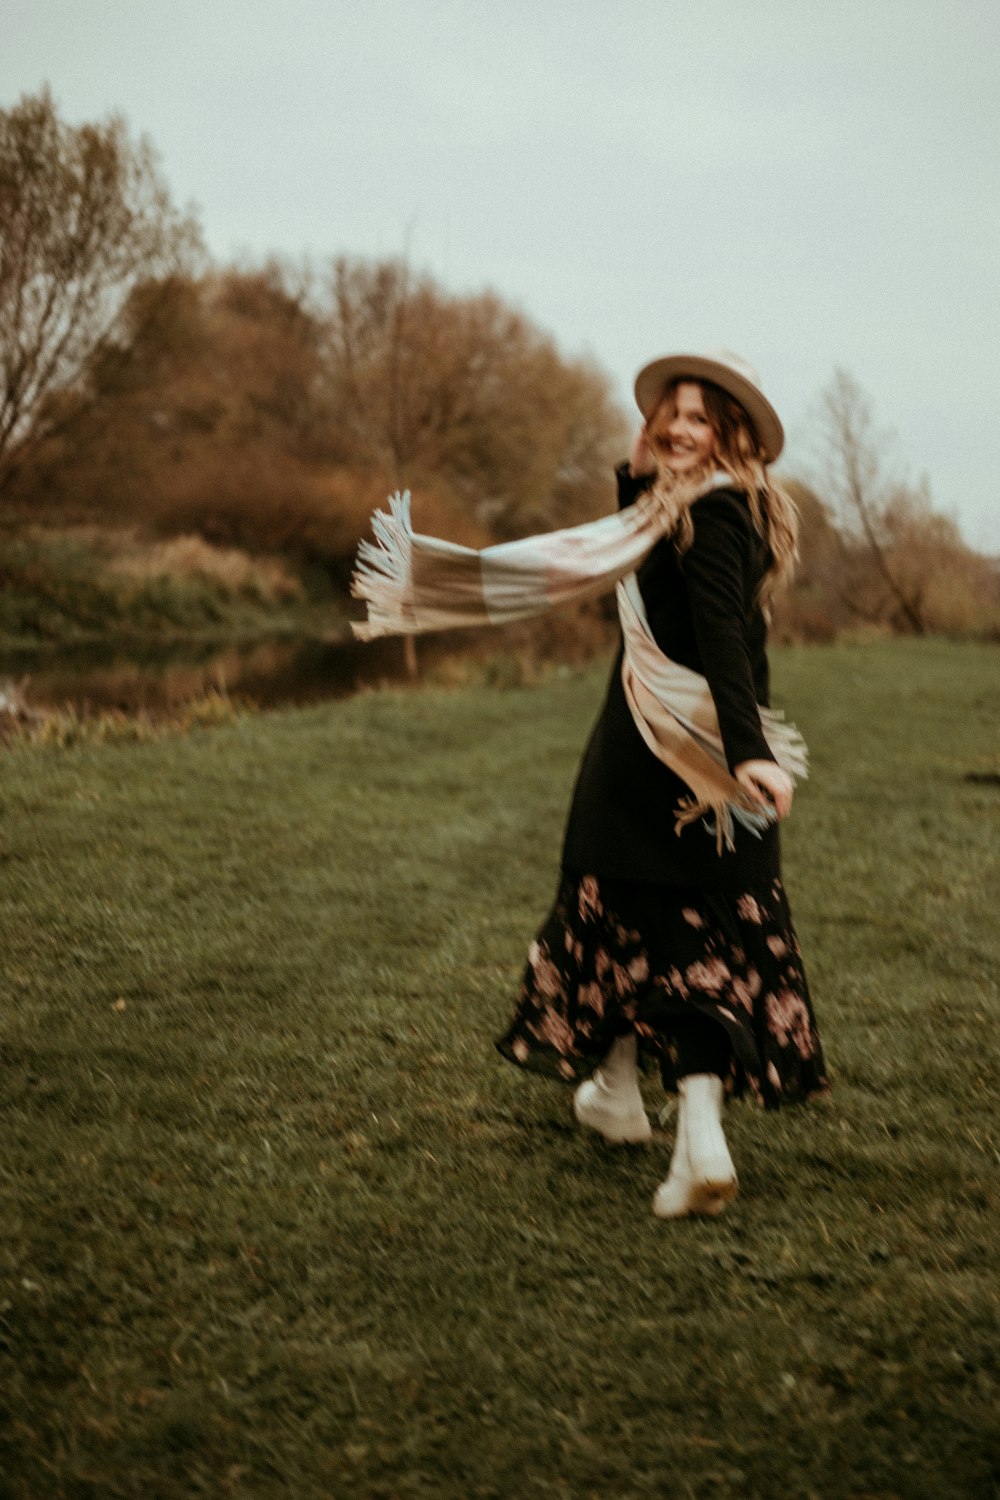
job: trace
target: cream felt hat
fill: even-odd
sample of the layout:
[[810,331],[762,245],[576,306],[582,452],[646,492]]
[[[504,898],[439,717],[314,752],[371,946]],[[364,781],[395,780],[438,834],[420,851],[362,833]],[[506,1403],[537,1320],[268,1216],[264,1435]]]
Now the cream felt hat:
[[774,462],[784,446],[784,431],[777,413],[760,388],[760,377],[750,364],[729,350],[717,350],[702,354],[677,354],[659,358],[645,365],[637,375],[634,386],[636,402],[644,417],[649,419],[670,382],[685,378],[708,381],[720,387],[737,400],[747,412],[762,448],[766,463]]

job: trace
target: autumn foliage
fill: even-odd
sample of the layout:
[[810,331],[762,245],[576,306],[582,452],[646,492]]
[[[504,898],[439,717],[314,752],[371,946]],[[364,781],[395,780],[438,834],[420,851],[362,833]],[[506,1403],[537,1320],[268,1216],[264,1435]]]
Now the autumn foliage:
[[[47,92],[0,114],[0,523],[15,530],[104,527],[155,546],[172,537],[201,538],[213,547],[270,557],[343,596],[358,541],[389,490],[411,488],[416,528],[474,546],[592,519],[613,505],[612,466],[628,450],[628,424],[605,374],[589,361],[565,357],[553,340],[491,290],[459,296],[402,262],[334,258],[322,265],[207,266],[200,256],[197,226],[171,205],[149,143],[132,143],[121,120],[76,128],[63,125]],[[934,511],[926,490],[887,477],[867,396],[840,371],[822,400],[823,461],[810,484],[790,480],[802,517],[801,564],[795,589],[779,606],[774,625],[785,638],[828,639],[847,628],[1000,634],[1000,590],[996,565],[966,548],[954,524]]]
[[590,518],[608,504],[609,468],[626,438],[606,377],[591,366],[562,358],[553,343],[492,294],[451,297],[426,277],[414,283],[406,267],[336,261],[322,279],[300,277],[276,265],[147,284],[133,292],[121,345],[97,355],[72,396],[82,407],[66,437],[51,440],[18,490],[21,502],[56,519],[138,521],[160,532],[198,530],[211,540],[253,549],[290,551],[341,567],[352,554],[374,508],[391,488],[412,487],[418,525],[470,544]]

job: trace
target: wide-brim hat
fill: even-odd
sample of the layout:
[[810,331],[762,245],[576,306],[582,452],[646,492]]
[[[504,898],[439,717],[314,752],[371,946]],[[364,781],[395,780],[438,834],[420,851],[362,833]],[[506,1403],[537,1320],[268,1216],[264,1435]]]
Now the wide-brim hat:
[[652,415],[670,384],[685,378],[710,382],[720,387],[739,402],[750,419],[767,463],[774,462],[784,447],[784,430],[776,411],[763,393],[757,372],[745,360],[725,349],[701,354],[674,354],[653,360],[640,370],[635,381],[635,399],[645,419]]

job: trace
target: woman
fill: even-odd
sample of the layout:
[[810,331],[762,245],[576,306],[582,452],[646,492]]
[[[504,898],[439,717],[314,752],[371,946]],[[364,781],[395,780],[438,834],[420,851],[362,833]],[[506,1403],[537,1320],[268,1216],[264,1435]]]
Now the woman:
[[[655,1194],[653,1212],[664,1218],[720,1213],[737,1192],[737,1178],[722,1127],[723,1097],[746,1092],[771,1108],[826,1090],[824,1066],[799,950],[781,881],[778,824],[791,809],[794,783],[773,749],[778,742],[768,707],[766,627],[770,597],[791,572],[795,551],[795,508],[766,472],[783,447],[783,429],[754,372],[733,355],[663,357],[644,367],[636,379],[636,399],[644,419],[629,462],[618,470],[619,507],[631,507],[648,492],[671,519],[636,571],[624,648],[612,673],[606,700],[583,758],[569,816],[557,902],[533,945],[512,1026],[497,1044],[502,1054],[519,1065],[578,1081],[573,1107],[579,1123],[616,1142],[642,1142],[652,1135],[638,1086],[637,1051],[658,1058],[665,1087],[678,1093],[677,1131],[669,1174]],[[741,798],[726,817],[703,818],[707,803],[687,797],[692,783],[647,732],[629,652],[636,619],[668,661],[708,682],[724,758]]]

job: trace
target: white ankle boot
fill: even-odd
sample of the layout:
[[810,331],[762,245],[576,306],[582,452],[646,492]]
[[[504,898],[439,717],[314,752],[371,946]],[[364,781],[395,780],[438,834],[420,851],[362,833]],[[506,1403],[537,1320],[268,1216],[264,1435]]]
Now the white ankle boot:
[[696,1074],[680,1079],[678,1085],[678,1120],[674,1151],[667,1179],[658,1188],[653,1201],[653,1213],[660,1218],[675,1218],[693,1214],[717,1216],[738,1192],[737,1177],[722,1128],[723,1080],[714,1074]]
[[632,1032],[617,1038],[591,1079],[584,1082],[576,1089],[573,1100],[574,1113],[579,1123],[600,1133],[608,1142],[638,1144],[649,1140],[653,1132],[645,1111],[638,1083],[636,1035]]

